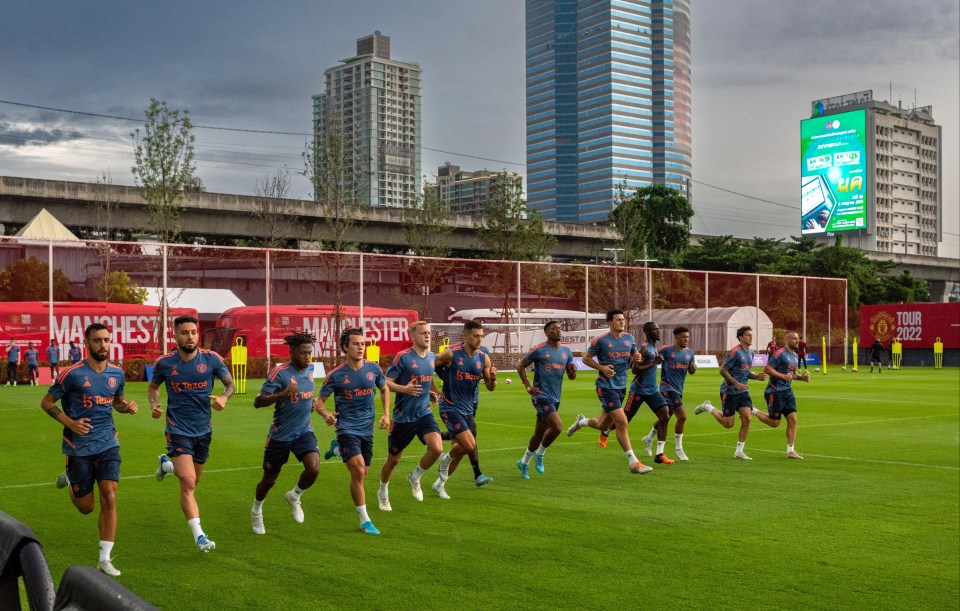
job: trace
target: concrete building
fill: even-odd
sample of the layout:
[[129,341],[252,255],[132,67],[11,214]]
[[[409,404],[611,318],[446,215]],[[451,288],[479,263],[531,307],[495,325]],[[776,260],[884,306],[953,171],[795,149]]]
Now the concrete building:
[[344,186],[355,190],[366,204],[373,206],[402,207],[410,205],[421,188],[421,68],[416,64],[391,60],[390,38],[377,31],[372,35],[358,39],[356,57],[341,60],[341,64],[325,71],[325,92],[313,97],[313,113],[314,133],[323,140],[332,128],[343,136]]
[[485,169],[478,171],[464,171],[459,167],[448,162],[438,168],[436,184],[428,185],[427,188],[432,188],[438,200],[445,203],[453,214],[483,214],[491,197],[491,188],[505,177],[522,181],[522,177],[518,173],[508,172],[491,172]]
[[667,185],[687,193],[692,165],[690,0],[526,0],[526,53],[527,189],[529,206],[540,210],[546,219],[562,221],[605,221],[614,204],[619,186],[625,184],[628,191],[653,184]]
[[[901,103],[894,104],[874,99],[872,90],[814,101],[811,106],[814,117],[829,117],[863,109],[865,117],[866,174],[865,179],[865,228],[845,232],[846,243],[872,252],[933,257],[938,256],[938,244],[942,239],[943,206],[942,201],[942,144],[941,127],[935,123],[931,106],[903,108]],[[824,234],[816,236],[819,240],[833,243],[834,237]]]

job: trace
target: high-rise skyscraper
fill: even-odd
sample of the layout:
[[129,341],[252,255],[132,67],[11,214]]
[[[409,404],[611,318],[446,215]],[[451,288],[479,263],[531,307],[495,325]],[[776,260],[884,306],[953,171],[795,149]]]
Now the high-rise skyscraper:
[[690,0],[526,0],[527,195],[529,207],[540,210],[546,219],[561,221],[605,221],[623,184],[629,192],[646,185],[661,184],[687,192],[692,162],[690,39]]
[[358,192],[364,203],[375,206],[405,207],[412,204],[421,189],[421,68],[416,64],[397,61],[390,58],[390,39],[379,32],[357,40],[357,55],[341,61],[342,65],[325,70],[325,92],[313,97],[314,134],[324,140],[330,129],[336,130],[342,139],[344,164],[342,175],[345,186]]

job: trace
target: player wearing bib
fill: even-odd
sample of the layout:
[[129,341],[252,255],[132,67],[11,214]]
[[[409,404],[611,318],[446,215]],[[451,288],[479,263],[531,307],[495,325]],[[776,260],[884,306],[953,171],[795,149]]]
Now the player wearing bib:
[[[627,384],[627,370],[636,358],[637,352],[633,337],[625,332],[626,322],[624,313],[620,310],[610,310],[606,316],[610,332],[595,339],[592,343],[583,359],[583,363],[599,372],[596,383],[597,392],[603,411],[602,415],[587,419],[581,412],[567,431],[567,435],[571,436],[579,429],[588,426],[605,432],[615,428],[617,439],[627,458],[630,471],[634,473],[645,474],[653,469],[642,464],[632,450],[628,428],[628,421],[622,407]],[[601,448],[606,446],[605,435],[600,438]]]
[[[366,509],[364,482],[370,466],[373,452],[373,432],[375,415],[375,393],[380,389],[383,414],[378,422],[381,429],[390,429],[390,396],[382,370],[377,363],[364,360],[365,342],[363,329],[345,329],[339,339],[339,344],[347,359],[345,363],[334,369],[328,374],[319,394],[315,408],[329,426],[335,424],[343,461],[351,476],[350,493],[359,518],[361,532],[379,536],[380,532],[372,523]],[[328,411],[323,401],[332,394],[334,398],[335,414]]]
[[[214,352],[198,349],[198,320],[191,316],[182,316],[173,320],[177,349],[171,353],[161,357],[155,362],[153,376],[148,388],[152,417],[158,419],[164,416],[159,397],[159,387],[163,382],[167,393],[166,428],[167,454],[160,455],[156,476],[157,481],[162,481],[167,473],[174,473],[180,480],[180,505],[200,553],[207,553],[215,548],[215,543],[208,538],[200,526],[199,508],[195,496],[195,491],[207,460],[212,436],[211,409],[221,411],[235,390],[234,382],[222,358]],[[225,385],[222,395],[212,395],[215,378]]]
[[452,444],[449,452],[441,455],[438,465],[439,476],[432,487],[441,499],[450,499],[449,494],[445,490],[445,484],[450,474],[454,472],[461,459],[476,449],[476,424],[474,416],[480,380],[484,382],[487,390],[492,391],[496,388],[496,374],[489,357],[480,348],[484,332],[481,322],[465,321],[462,341],[444,350],[436,359],[435,364],[445,370],[442,393],[439,402],[439,409],[441,417],[452,437]]
[[39,377],[39,351],[33,347],[33,342],[28,342],[28,347],[24,354],[26,360],[30,382],[31,385],[35,386],[39,383],[37,381]]
[[311,361],[315,337],[310,333],[295,333],[284,338],[284,342],[289,348],[290,360],[277,366],[269,372],[254,403],[255,408],[274,406],[274,412],[264,449],[263,475],[255,490],[255,498],[251,512],[252,529],[255,534],[265,534],[262,509],[265,498],[276,482],[291,453],[303,464],[303,470],[295,487],[284,495],[284,499],[290,507],[292,518],[299,524],[305,520],[301,504],[301,494],[313,485],[319,473],[319,448],[310,419],[315,404],[314,395],[315,386]]
[[56,339],[51,339],[50,344],[45,350],[51,373],[51,379],[55,380],[59,375],[60,350]]
[[431,403],[437,401],[431,390],[435,368],[435,355],[430,352],[430,325],[423,321],[417,321],[410,325],[409,333],[414,346],[397,354],[385,373],[388,389],[397,396],[394,402],[390,433],[388,439],[388,457],[381,471],[378,501],[380,510],[392,511],[388,491],[389,481],[407,446],[416,438],[427,447],[416,468],[407,478],[414,499],[422,502],[423,496],[420,481],[424,472],[436,462],[442,452],[442,441],[439,428],[431,410]]
[[[528,443],[526,451],[517,464],[522,479],[529,479],[529,461],[535,458],[535,469],[539,474],[544,474],[544,453],[562,431],[562,422],[558,414],[561,400],[561,391],[564,374],[572,381],[576,376],[576,367],[573,362],[573,355],[569,348],[560,344],[563,333],[559,321],[549,321],[544,326],[544,332],[548,341],[533,348],[519,361],[517,369],[519,378],[531,398],[536,414],[535,430]],[[535,367],[533,385],[529,380],[526,369],[531,366]]]
[[783,418],[787,420],[786,434],[787,442],[786,458],[801,460],[803,457],[796,452],[794,446],[796,437],[797,417],[796,399],[791,384],[793,380],[810,381],[809,373],[798,375],[799,360],[797,352],[799,341],[799,334],[793,331],[787,331],[784,338],[784,347],[778,350],[766,365],[764,371],[770,378],[764,394],[767,407],[767,415],[760,411],[753,414],[762,422],[773,428],[777,428]]
[[[98,569],[112,577],[122,574],[112,564],[111,553],[115,540],[117,525],[116,495],[120,473],[120,458],[118,436],[113,419],[113,410],[134,415],[138,410],[136,402],[126,400],[124,396],[125,380],[123,370],[107,362],[111,334],[105,325],[96,322],[87,327],[84,334],[89,356],[87,360],[65,369],[50,388],[41,401],[42,410],[63,425],[62,453],[66,456],[66,472],[57,479],[57,488],[69,487],[71,501],[81,514],[90,514],[94,508],[94,482],[98,489],[100,498],[99,531],[100,536]],[[62,403],[63,411],[55,405],[58,400]]]
[[725,428],[733,428],[735,416],[739,414],[741,422],[734,458],[744,460],[753,460],[743,452],[750,426],[751,414],[756,411],[753,407],[747,387],[748,378],[762,381],[766,379],[766,373],[753,374],[751,370],[754,352],[750,347],[753,341],[752,327],[744,326],[737,330],[737,337],[740,343],[729,351],[720,370],[720,374],[725,380],[720,389],[722,410],[717,410],[708,400],[699,405],[695,410],[695,415],[708,411]]
[[[675,415],[675,444],[677,460],[684,461],[689,460],[682,448],[682,439],[686,417],[682,396],[686,376],[694,374],[697,369],[694,352],[688,348],[690,333],[686,327],[681,326],[674,329],[675,345],[660,348],[659,354],[662,358],[660,392],[666,402],[669,412],[667,416]],[[657,454],[663,453],[666,434],[666,425],[661,432],[659,425],[661,421],[658,417],[651,431],[642,438],[648,455],[652,455],[652,442],[655,437],[658,439]]]
[[[665,455],[663,446],[670,413],[667,401],[660,392],[657,383],[657,367],[664,361],[656,347],[656,342],[660,340],[661,334],[659,326],[655,322],[649,321],[643,325],[645,340],[638,349],[639,357],[631,366],[635,375],[624,411],[629,422],[645,402],[658,419],[657,428],[659,432],[662,428],[663,439],[658,442],[658,449],[654,459],[657,464],[671,464],[675,462]],[[648,440],[644,438],[648,456],[650,453]]]

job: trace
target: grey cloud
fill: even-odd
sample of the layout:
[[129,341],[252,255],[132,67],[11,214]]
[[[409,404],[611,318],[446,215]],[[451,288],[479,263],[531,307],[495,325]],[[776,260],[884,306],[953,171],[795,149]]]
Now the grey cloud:
[[84,134],[75,130],[64,130],[57,128],[38,127],[21,129],[9,124],[0,124],[0,146],[6,146],[17,148],[28,146],[43,146],[65,141],[77,140],[84,138]]

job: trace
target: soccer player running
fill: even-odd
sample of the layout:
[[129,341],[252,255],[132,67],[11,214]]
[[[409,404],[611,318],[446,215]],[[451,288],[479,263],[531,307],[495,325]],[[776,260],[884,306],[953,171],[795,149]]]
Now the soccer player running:
[[[41,401],[41,408],[63,426],[62,452],[66,457],[66,472],[59,476],[56,483],[58,488],[68,487],[71,501],[81,514],[90,514],[94,508],[94,481],[97,486],[100,498],[99,531],[99,557],[97,568],[106,574],[114,577],[122,574],[112,565],[111,553],[115,542],[117,526],[116,496],[120,473],[119,443],[112,412],[135,414],[138,410],[137,403],[124,399],[125,378],[123,370],[107,362],[111,334],[105,325],[94,323],[85,328],[84,335],[89,354],[86,360],[66,368],[56,380]],[[55,405],[60,400],[63,411]]]
[[[482,487],[492,482],[493,478],[483,474],[480,466],[479,457],[478,444],[475,444],[474,449],[467,455],[471,464],[474,476],[475,483],[477,487]],[[472,416],[475,422],[479,406],[479,401],[480,387],[478,383],[475,389]],[[441,389],[445,373],[445,368],[437,366],[435,374],[441,381]],[[441,437],[443,441],[451,441],[454,437],[448,429],[441,432]],[[481,345],[479,350],[489,357],[490,353],[489,349],[485,346]],[[474,440],[477,441],[477,431],[475,427],[472,431],[474,436]],[[494,365],[492,368],[493,373],[497,373],[497,369]],[[453,474],[454,468],[450,468],[449,473]]]
[[744,453],[744,446],[748,435],[752,413],[758,413],[752,403],[747,387],[748,378],[760,381],[766,380],[766,373],[753,374],[751,370],[754,352],[750,347],[753,341],[753,334],[751,326],[742,326],[737,331],[737,337],[740,343],[729,351],[720,370],[720,374],[724,379],[720,389],[722,410],[717,410],[708,400],[699,405],[695,410],[695,415],[708,411],[724,428],[733,428],[734,418],[739,413],[741,423],[734,458],[744,460],[753,460]]
[[416,436],[427,449],[415,469],[407,477],[414,499],[422,502],[423,496],[420,481],[424,472],[437,461],[442,452],[440,429],[431,410],[431,403],[435,398],[431,391],[435,369],[435,355],[430,352],[430,324],[421,320],[411,324],[409,333],[413,342],[413,346],[397,354],[385,373],[388,389],[396,394],[388,443],[388,457],[381,471],[378,498],[379,510],[392,511],[388,488],[390,479],[406,448]]
[[315,386],[311,361],[315,336],[307,333],[295,333],[284,338],[284,342],[289,348],[290,360],[275,367],[269,373],[254,402],[254,408],[274,406],[274,412],[264,450],[263,475],[255,490],[255,498],[251,512],[252,529],[255,534],[265,534],[262,509],[266,496],[275,484],[283,467],[287,462],[291,453],[303,464],[303,470],[295,486],[283,496],[290,508],[293,519],[298,523],[305,521],[300,498],[303,492],[313,485],[319,475],[319,448],[310,419],[315,404],[314,395]]
[[[335,424],[342,459],[351,476],[350,493],[360,521],[360,529],[364,534],[379,535],[379,531],[371,521],[366,508],[364,482],[370,466],[373,453],[373,428],[375,417],[375,392],[380,389],[383,414],[378,422],[381,429],[390,429],[390,395],[383,372],[378,363],[364,359],[365,341],[363,330],[358,328],[344,330],[339,339],[340,348],[346,355],[347,361],[330,372],[327,376],[315,404],[315,408],[329,426]],[[324,398],[334,395],[335,413],[328,412],[324,404]]]
[[24,354],[28,369],[28,373],[31,385],[35,386],[38,385],[39,371],[39,351],[35,349],[32,342],[28,342],[28,347]]
[[686,376],[694,374],[697,369],[694,352],[688,348],[690,336],[689,329],[680,325],[673,330],[675,343],[671,346],[663,346],[658,353],[662,359],[661,368],[661,381],[659,390],[666,403],[667,412],[665,421],[661,416],[661,412],[657,412],[658,420],[648,434],[642,438],[648,455],[652,455],[652,440],[657,437],[657,456],[663,454],[669,420],[670,416],[675,416],[675,444],[677,460],[684,461],[689,460],[682,447],[682,439],[686,417],[682,396]]
[[445,490],[445,484],[451,472],[455,470],[461,459],[476,449],[474,407],[480,381],[482,380],[489,391],[496,390],[496,375],[488,355],[480,350],[484,331],[481,322],[467,320],[463,328],[463,340],[447,348],[436,357],[435,366],[445,370],[442,394],[439,400],[440,415],[452,437],[452,443],[450,451],[441,455],[438,466],[439,476],[432,487],[441,499],[450,499],[449,494]]
[[[159,456],[159,464],[155,475],[159,483],[169,473],[176,475],[180,482],[180,505],[199,551],[206,554],[215,548],[215,542],[209,539],[201,527],[199,510],[195,495],[195,490],[209,456],[209,450],[212,437],[211,410],[222,411],[235,390],[234,382],[222,358],[215,352],[198,349],[198,320],[191,316],[180,316],[173,321],[177,348],[171,353],[161,357],[155,362],[153,376],[148,388],[148,397],[153,418],[158,419],[165,415],[160,403],[159,386],[165,384],[167,395],[166,423],[165,430],[167,453]],[[223,383],[225,389],[221,395],[212,395],[215,377]]]
[[[558,412],[560,406],[561,390],[564,374],[571,380],[575,379],[577,371],[571,350],[567,347],[561,345],[562,331],[560,323],[556,320],[545,323],[544,330],[547,341],[533,348],[519,361],[517,369],[519,379],[531,396],[531,400],[536,411],[536,420],[535,429],[523,456],[517,463],[522,479],[529,479],[529,461],[535,458],[535,469],[539,474],[544,474],[544,453],[562,431],[562,422]],[[534,380],[532,385],[528,379],[527,367],[534,365]]]
[[[624,397],[626,393],[627,369],[635,359],[637,350],[633,336],[625,332],[626,322],[623,310],[616,309],[607,312],[606,316],[609,332],[594,339],[583,359],[583,363],[599,372],[596,382],[596,389],[603,411],[602,415],[587,419],[581,412],[567,431],[567,435],[572,436],[579,428],[589,427],[608,432],[611,428],[615,428],[617,439],[627,458],[630,472],[644,474],[653,471],[650,467],[643,465],[633,452],[629,438],[628,421],[622,407]],[[606,447],[606,436],[601,435],[600,442],[601,447]]]
[[56,380],[59,375],[60,350],[56,339],[51,339],[49,345],[45,350],[51,373],[51,379]]
[[797,453],[794,448],[797,422],[796,416],[797,408],[791,382],[795,380],[810,382],[809,372],[798,376],[798,354],[799,334],[793,331],[787,331],[784,340],[784,347],[780,348],[768,362],[763,371],[770,379],[764,393],[767,406],[767,415],[760,411],[752,412],[760,421],[773,428],[779,427],[781,420],[786,419],[787,458],[802,460],[802,456]]
[[[624,411],[629,423],[644,402],[658,418],[657,428],[665,438],[670,412],[667,402],[660,392],[656,381],[657,366],[664,362],[655,345],[660,340],[661,334],[659,327],[654,321],[648,321],[643,327],[645,339],[638,348],[638,358],[633,361],[631,368],[635,376],[630,388],[626,405]],[[659,442],[655,462],[661,464],[672,464],[675,462],[664,454],[663,444]],[[649,443],[644,439],[648,449]]]

